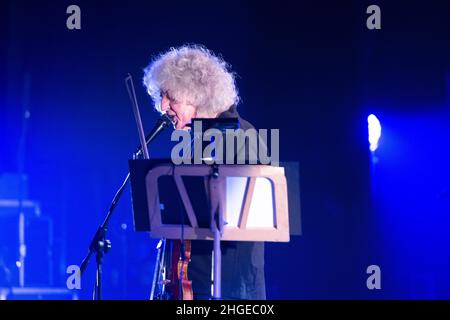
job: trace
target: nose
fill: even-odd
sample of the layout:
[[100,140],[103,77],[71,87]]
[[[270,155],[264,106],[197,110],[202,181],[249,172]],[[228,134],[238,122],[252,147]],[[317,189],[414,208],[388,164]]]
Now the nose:
[[168,103],[161,103],[161,111],[166,112],[167,112],[168,109],[170,109],[170,107]]
[[165,94],[162,98],[161,103],[161,111],[163,112],[167,112],[170,108],[170,101],[166,96]]

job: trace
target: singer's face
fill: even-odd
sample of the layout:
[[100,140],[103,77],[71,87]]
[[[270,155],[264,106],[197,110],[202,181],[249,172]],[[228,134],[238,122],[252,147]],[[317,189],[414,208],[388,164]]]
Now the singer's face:
[[175,128],[184,130],[187,129],[186,125],[190,123],[192,118],[195,118],[196,114],[196,108],[192,105],[185,103],[177,101],[171,98],[166,94],[164,94],[161,103],[161,111],[165,112],[173,118]]

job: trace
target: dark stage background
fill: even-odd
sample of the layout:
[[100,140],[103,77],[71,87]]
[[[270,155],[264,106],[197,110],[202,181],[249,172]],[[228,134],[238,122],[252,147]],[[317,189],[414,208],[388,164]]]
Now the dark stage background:
[[[238,111],[258,128],[280,128],[280,159],[299,161],[303,236],[292,238],[290,243],[267,243],[266,248],[266,272],[268,299],[450,299],[450,119],[449,112],[450,72],[450,1],[273,1],[268,3],[240,1],[2,1],[0,6],[0,189],[2,198],[18,197],[17,173],[21,171],[27,175],[26,197],[40,203],[43,217],[27,227],[28,261],[25,285],[65,288],[67,266],[81,263],[89,244],[128,168],[127,161],[139,140],[124,82],[126,73],[133,73],[146,130],[150,129],[157,117],[141,83],[144,68],[156,54],[171,47],[189,43],[201,44],[222,55],[238,75],[237,82],[242,100]],[[156,241],[133,231],[130,192],[128,188],[114,215],[109,233],[114,246],[104,265],[104,296],[110,299],[147,299],[153,271]],[[14,284],[17,269],[10,264],[18,258],[17,228],[9,214],[0,215],[2,253],[0,287]],[[367,139],[367,116],[373,112],[380,119],[383,130],[379,148],[372,158]],[[381,7],[381,30],[368,30],[366,7],[375,3]],[[77,296],[89,300],[94,282],[95,261],[93,258]],[[81,8],[81,30],[68,30],[66,8],[75,3]],[[366,285],[368,265],[378,265],[381,270],[381,290],[369,290]],[[170,154],[167,131],[151,147],[151,157],[164,157]],[[31,117],[24,123],[23,107],[28,105]],[[8,268],[11,282],[5,281]]]

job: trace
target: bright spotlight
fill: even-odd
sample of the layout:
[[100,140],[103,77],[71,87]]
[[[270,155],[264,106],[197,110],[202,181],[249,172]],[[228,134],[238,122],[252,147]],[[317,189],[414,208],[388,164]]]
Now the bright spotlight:
[[380,122],[376,116],[372,114],[370,115],[369,115],[367,120],[368,122],[368,136],[370,145],[370,149],[373,153],[378,147],[378,142],[381,136],[381,127]]

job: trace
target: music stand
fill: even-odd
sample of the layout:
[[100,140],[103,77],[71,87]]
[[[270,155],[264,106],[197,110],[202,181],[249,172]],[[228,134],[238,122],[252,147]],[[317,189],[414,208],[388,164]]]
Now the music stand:
[[[220,241],[265,241],[288,242],[290,238],[289,231],[289,218],[286,179],[284,173],[284,168],[260,165],[175,165],[170,162],[161,160],[130,160],[130,168],[135,231],[149,231],[151,237],[158,238],[196,240],[214,240],[213,299],[221,299],[221,262]],[[178,207],[172,204],[180,202]],[[205,219],[205,211],[209,219]],[[160,200],[166,198],[165,203]]]

